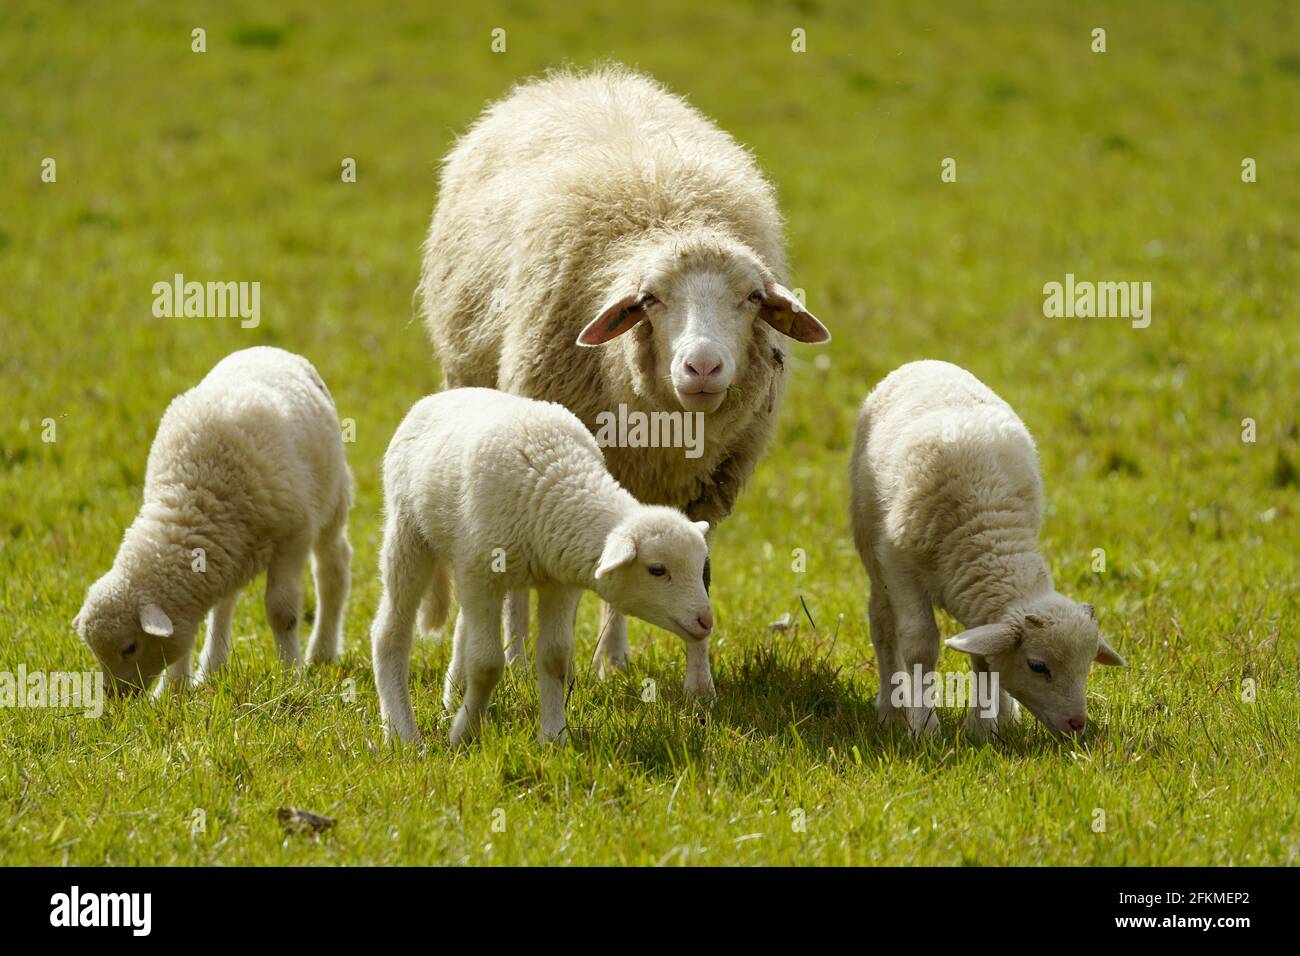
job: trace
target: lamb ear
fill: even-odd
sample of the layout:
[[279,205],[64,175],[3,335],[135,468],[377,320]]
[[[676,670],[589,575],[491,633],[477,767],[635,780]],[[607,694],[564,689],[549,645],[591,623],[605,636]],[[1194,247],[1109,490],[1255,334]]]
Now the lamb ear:
[[140,608],[140,624],[145,633],[155,636],[167,638],[173,636],[173,625],[167,614],[158,605],[150,603]]
[[783,334],[799,341],[818,344],[830,342],[831,334],[791,291],[778,283],[773,282],[765,288],[763,304],[760,308],[761,317],[771,326]]
[[616,298],[603,307],[599,315],[582,330],[576,341],[576,345],[592,347],[601,345],[623,334],[632,328],[645,317],[645,310],[640,307],[640,296],[638,292]]
[[710,525],[708,521],[700,520],[693,522],[694,524],[702,534],[707,536],[710,529]]
[[602,555],[594,576],[597,579],[603,578],[614,570],[630,563],[637,557],[636,542],[624,531],[615,530],[607,537]]
[[1006,652],[1017,645],[1017,636],[1013,627],[1005,622],[997,622],[967,630],[945,641],[946,645],[962,652],[980,656],[990,656]]
[[72,630],[79,634],[81,629],[82,613],[80,610],[74,617],[71,623]]
[[1095,662],[1106,666],[1112,666],[1121,667],[1126,666],[1124,659],[1102,638],[1095,658]]

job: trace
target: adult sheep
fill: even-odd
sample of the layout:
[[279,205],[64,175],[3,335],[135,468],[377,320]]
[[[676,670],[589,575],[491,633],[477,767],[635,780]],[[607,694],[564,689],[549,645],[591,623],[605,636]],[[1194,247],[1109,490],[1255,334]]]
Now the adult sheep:
[[[820,344],[830,334],[786,287],[781,217],[772,188],[746,150],[689,104],[646,76],[609,65],[590,72],[558,72],[521,85],[486,111],[448,154],[423,258],[420,304],[449,387],[489,387],[566,406],[596,433],[600,414],[703,413],[704,440],[697,458],[678,447],[604,447],[609,472],[639,501],[682,509],[692,518],[715,526],[730,510],[771,437],[783,385],[787,338]],[[625,619],[605,605],[596,655],[602,670],[625,667],[628,651]],[[706,697],[713,691],[707,641],[687,642],[686,693]],[[527,592],[514,592],[507,602],[508,660],[518,660],[528,628]]]

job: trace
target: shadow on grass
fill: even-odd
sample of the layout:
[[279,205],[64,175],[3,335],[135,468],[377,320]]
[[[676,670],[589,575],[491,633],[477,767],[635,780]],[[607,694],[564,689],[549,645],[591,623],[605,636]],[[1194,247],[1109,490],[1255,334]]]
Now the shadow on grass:
[[[985,743],[972,742],[964,733],[965,709],[941,711],[941,731],[931,739],[913,739],[901,725],[880,726],[875,709],[875,672],[858,672],[832,658],[825,642],[795,634],[746,647],[739,661],[722,661],[716,676],[718,697],[710,704],[688,701],[681,690],[681,661],[644,660],[602,682],[590,668],[579,667],[578,679],[570,691],[567,708],[569,749],[595,765],[623,765],[653,777],[678,778],[687,768],[737,767],[736,751],[751,748],[771,754],[797,748],[822,759],[833,752],[834,762],[860,760],[899,761],[937,767],[963,751],[977,749],[1001,758],[1038,757],[1084,749],[1094,753],[1125,752],[1124,740],[1109,739],[1107,728],[1099,723],[1092,728],[1083,747],[1045,731],[1025,712],[1018,724]],[[487,721],[528,749],[536,747],[537,700],[529,671],[508,672],[494,694]],[[446,662],[446,648],[435,645],[412,661],[412,696],[437,699]],[[438,750],[446,745],[439,728],[424,726]],[[760,768],[768,761],[756,752],[752,761]]]
[[[633,763],[646,772],[679,774],[685,765],[726,761],[735,748],[759,745],[773,752],[795,747],[817,755],[833,754],[840,760],[894,760],[938,766],[962,751],[976,749],[1001,757],[1038,757],[1084,749],[1095,752],[1116,749],[1103,725],[1090,731],[1084,746],[1046,731],[1026,712],[1017,724],[983,744],[969,739],[964,732],[965,709],[941,711],[941,731],[931,739],[913,739],[901,724],[880,725],[875,708],[875,680],[849,671],[814,644],[791,638],[749,647],[738,663],[722,666],[717,676],[718,699],[711,705],[689,703],[678,691],[669,696],[665,707],[645,707],[639,695],[641,674],[584,689],[590,700],[570,708],[571,739],[577,748],[596,751],[609,748],[611,758]],[[680,675],[660,673],[660,684],[675,682]]]

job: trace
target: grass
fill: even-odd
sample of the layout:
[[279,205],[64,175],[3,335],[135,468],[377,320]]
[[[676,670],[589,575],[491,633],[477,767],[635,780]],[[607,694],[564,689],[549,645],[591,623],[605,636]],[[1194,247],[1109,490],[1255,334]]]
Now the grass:
[[[342,664],[292,677],[279,672],[256,590],[241,600],[231,669],[189,700],[113,702],[98,721],[64,710],[0,709],[0,864],[554,863],[559,864],[1294,864],[1300,851],[1300,667],[1297,660],[1300,198],[1300,34],[1293,5],[976,2],[939,6],[834,2],[631,5],[504,3],[489,12],[400,2],[371,10],[296,0],[269,11],[260,5],[5,3],[0,27],[0,669],[85,670],[93,663],[68,624],[136,509],[151,434],[166,403],[232,349],[273,343],[308,355],[355,424],[354,587]],[[487,100],[552,64],[616,58],[658,75],[752,147],[781,190],[797,284],[836,337],[829,350],[797,349],[776,443],[715,543],[717,704],[695,708],[680,695],[683,660],[676,638],[633,622],[634,669],[604,684],[588,668],[597,620],[592,598],[583,603],[568,748],[537,747],[535,690],[524,680],[504,681],[479,746],[452,753],[436,698],[447,647],[424,643],[414,659],[416,715],[432,741],[425,752],[382,749],[366,634],[378,598],[379,458],[403,412],[441,379],[411,305],[423,232],[436,196],[436,161]],[[1105,631],[1131,666],[1093,672],[1087,742],[1062,744],[1031,722],[985,748],[968,744],[947,712],[942,737],[921,745],[876,726],[870,705],[877,683],[865,620],[867,583],[847,535],[845,469],[856,404],[891,367],[926,356],[966,365],[1016,406],[1039,441],[1049,501],[1043,544],[1062,589],[1099,607]],[[1070,272],[1081,279],[1151,281],[1154,322],[1043,318],[1042,286]],[[174,275],[262,282],[262,321],[153,318],[151,286]],[[274,811],[297,805],[338,820],[319,840],[282,833]],[[942,158],[957,159],[957,183],[939,181]],[[1107,53],[1089,51],[1095,26],[1107,28]],[[1258,161],[1258,183],[1241,182],[1242,158]],[[800,626],[779,633],[766,626],[788,611]],[[806,29],[807,53],[789,52],[793,28]],[[357,160],[357,183],[339,181],[344,157]],[[42,158],[57,160],[57,183],[40,181]],[[191,30],[205,27],[207,53],[191,53]],[[507,29],[507,52],[489,50],[494,27]],[[806,550],[806,572],[791,571],[793,549]]]

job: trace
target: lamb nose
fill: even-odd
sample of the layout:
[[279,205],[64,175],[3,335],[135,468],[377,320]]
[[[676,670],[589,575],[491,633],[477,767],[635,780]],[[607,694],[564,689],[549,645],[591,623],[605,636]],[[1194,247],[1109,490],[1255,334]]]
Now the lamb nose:
[[710,358],[700,358],[702,359],[689,360],[685,362],[685,367],[688,372],[697,377],[705,378],[710,376],[717,372],[721,367],[722,361]]
[[1086,723],[1086,716],[1079,716],[1077,717],[1072,717],[1068,719],[1068,724],[1071,730],[1077,733],[1084,730]]
[[711,611],[705,611],[698,615],[696,622],[704,631],[711,631],[714,622]]

